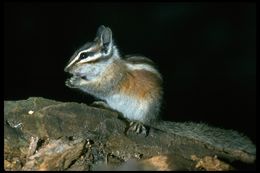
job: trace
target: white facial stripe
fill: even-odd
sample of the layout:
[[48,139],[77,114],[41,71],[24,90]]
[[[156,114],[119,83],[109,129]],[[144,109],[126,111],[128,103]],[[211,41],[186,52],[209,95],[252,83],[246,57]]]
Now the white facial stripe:
[[73,59],[74,60],[70,62],[66,67],[67,68],[73,64],[77,59],[78,61],[79,56],[78,55]]
[[80,61],[82,63],[92,61],[98,59],[100,57],[101,57],[102,54],[101,53],[97,53],[97,54],[92,55],[94,56],[89,56],[89,57]]
[[89,52],[95,49],[95,47],[90,47],[90,48],[83,51],[80,52]]
[[[73,60],[73,61],[70,62],[67,66],[67,67],[71,66],[74,62],[78,60],[81,54],[82,53],[89,52],[93,50],[94,48],[95,47],[90,47],[90,48],[86,50],[80,51],[77,55]],[[97,57],[101,55],[100,53],[98,54],[93,55],[95,56],[90,56],[90,57],[81,61],[82,62],[86,62],[91,61],[97,59]]]
[[95,48],[92,47],[86,50],[80,51],[77,55],[76,57],[78,57],[82,54],[81,53],[89,52],[93,50]]
[[[82,63],[91,61],[96,60],[102,56],[102,55],[106,55],[105,56],[111,53],[112,48],[112,44],[109,44],[109,46],[108,50],[106,54],[99,53],[92,55],[94,56],[89,56],[89,57],[80,61],[81,63],[82,61]],[[89,48],[91,49],[84,50],[80,52],[79,53],[77,56],[78,57],[81,53],[88,52],[89,52],[95,48]]]
[[[67,68],[77,61],[82,53],[89,52],[93,51],[95,48],[96,47],[91,47],[88,49],[80,51],[74,59],[68,64],[66,68]],[[89,57],[80,61],[82,63],[83,63],[96,60],[100,57],[102,56],[102,54],[103,53],[98,53],[96,54],[92,55],[94,56],[89,56]],[[113,45],[114,44],[110,43],[108,49],[107,53],[105,54],[103,54],[103,55],[107,55],[111,53]],[[119,56],[117,50],[115,53],[116,56]]]

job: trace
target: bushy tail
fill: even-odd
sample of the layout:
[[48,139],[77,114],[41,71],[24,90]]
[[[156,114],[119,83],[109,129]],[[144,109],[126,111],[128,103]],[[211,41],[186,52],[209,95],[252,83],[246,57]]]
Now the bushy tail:
[[156,128],[167,132],[170,133],[191,139],[193,139],[212,146],[222,151],[231,153],[239,156],[244,154],[250,156],[248,159],[248,162],[254,162],[256,153],[256,148],[255,146],[249,138],[233,130],[227,130],[215,127],[211,127],[205,124],[201,123],[194,123],[190,122],[180,123],[164,121],[163,121],[156,125]]

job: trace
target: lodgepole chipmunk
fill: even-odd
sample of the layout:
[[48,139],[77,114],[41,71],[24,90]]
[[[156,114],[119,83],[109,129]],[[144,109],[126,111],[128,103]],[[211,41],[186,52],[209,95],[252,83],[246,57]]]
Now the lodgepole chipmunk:
[[198,140],[218,148],[234,152],[241,150],[254,155],[256,151],[254,144],[246,137],[233,130],[227,130],[208,126],[201,123],[180,123],[159,121],[158,118],[163,91],[162,90],[162,77],[150,59],[140,56],[129,56],[126,58],[122,58],[113,40],[111,29],[102,25],[98,29],[96,37],[93,42],[88,42],[74,53],[64,70],[73,76],[66,81],[66,85],[71,88],[77,88],[98,98],[106,102],[106,106],[121,113],[125,117],[134,122],[130,124],[130,129],[142,134],[146,130],[143,124],[153,124],[153,127],[181,136]]
[[162,86],[161,88],[162,78],[160,74],[154,66],[153,61],[145,57],[139,56],[130,56],[126,58],[121,57],[112,37],[112,32],[109,28],[102,25],[98,29],[96,37],[93,42],[89,42],[82,46],[79,50],[75,52],[68,64],[65,68],[65,72],[69,72],[74,76],[66,81],[66,85],[71,88],[77,88],[98,98],[106,102],[107,106],[121,113],[125,117],[133,121],[130,126],[135,131],[139,133],[145,130],[143,123],[146,124],[157,119],[159,113],[162,95]]

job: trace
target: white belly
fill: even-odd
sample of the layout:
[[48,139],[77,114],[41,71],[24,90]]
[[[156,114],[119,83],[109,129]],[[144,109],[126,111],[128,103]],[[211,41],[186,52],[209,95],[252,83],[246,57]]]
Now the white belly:
[[116,94],[108,97],[105,99],[108,105],[112,108],[120,112],[127,118],[131,120],[133,120],[144,121],[145,117],[147,114],[148,107],[147,102],[136,99],[135,98],[123,95]]

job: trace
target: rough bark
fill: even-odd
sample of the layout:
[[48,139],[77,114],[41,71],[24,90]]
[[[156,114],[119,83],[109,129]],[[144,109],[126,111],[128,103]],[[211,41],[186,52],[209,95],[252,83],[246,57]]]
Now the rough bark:
[[193,139],[183,137],[151,128],[148,136],[138,135],[134,134],[126,135],[125,131],[128,126],[128,122],[120,119],[117,113],[109,110],[92,107],[82,103],[62,102],[36,97],[25,100],[17,101],[4,101],[4,166],[5,170],[212,170],[255,169],[255,155],[246,155],[252,160],[247,161],[223,151],[218,151],[204,143]]

